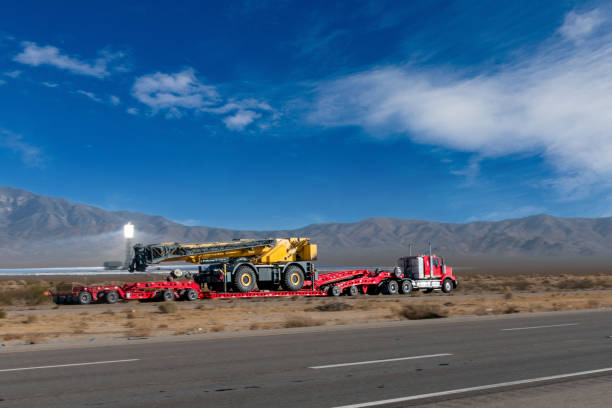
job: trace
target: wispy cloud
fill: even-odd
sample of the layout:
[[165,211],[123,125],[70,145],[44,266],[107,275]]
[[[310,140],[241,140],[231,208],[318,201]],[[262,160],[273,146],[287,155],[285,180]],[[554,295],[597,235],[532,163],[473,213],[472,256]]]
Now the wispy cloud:
[[118,96],[114,95],[110,95],[109,99],[109,103],[110,101],[111,105],[116,106],[120,104],[121,102],[120,98]]
[[315,106],[309,117],[312,122],[326,126],[362,126],[372,137],[406,136],[417,142],[475,153],[484,158],[519,153],[542,155],[564,180],[556,186],[568,194],[575,193],[582,186],[604,182],[610,185],[612,170],[612,97],[612,31],[580,43],[549,44],[535,55],[492,72],[474,76],[461,76],[443,69],[419,69],[413,66],[386,66],[320,83],[316,90]]
[[262,112],[266,112],[272,119],[277,117],[276,111],[267,103],[253,98],[224,100],[215,86],[205,84],[197,77],[194,68],[187,68],[179,72],[170,74],[159,72],[142,76],[137,78],[132,88],[132,95],[140,102],[148,106],[153,114],[160,112],[165,112],[167,118],[177,118],[182,116],[185,111],[201,112],[220,115],[225,115],[223,122],[229,130],[243,130],[257,119],[263,117]]
[[43,85],[50,88],[54,88],[60,86],[56,83],[55,83],[44,81],[46,82],[42,82]]
[[131,115],[138,115],[139,112],[137,108],[131,107],[127,109],[126,112]]
[[107,50],[103,50],[98,53],[100,56],[91,62],[87,62],[75,56],[70,56],[64,53],[58,48],[50,45],[40,46],[32,42],[22,42],[23,50],[13,58],[14,61],[31,66],[49,65],[59,69],[63,69],[79,75],[90,76],[98,78],[103,78],[111,75],[111,70],[109,66],[111,62],[124,56],[122,53],[112,53]]
[[14,70],[12,71],[4,72],[4,75],[9,77],[12,78],[16,78],[20,76],[22,72],[23,71],[18,70]]
[[102,100],[93,93],[88,91],[81,90],[77,90],[76,93],[83,95],[92,100],[96,102],[102,102]]
[[25,141],[22,135],[14,133],[8,130],[0,129],[0,147],[7,149],[20,156],[23,163],[28,166],[35,167],[43,167],[43,159],[41,150],[37,147]]
[[601,15],[603,14],[597,9],[584,13],[578,13],[573,11],[566,14],[563,25],[559,29],[559,33],[567,39],[577,42],[581,41],[592,34],[595,30],[605,22],[605,18]]

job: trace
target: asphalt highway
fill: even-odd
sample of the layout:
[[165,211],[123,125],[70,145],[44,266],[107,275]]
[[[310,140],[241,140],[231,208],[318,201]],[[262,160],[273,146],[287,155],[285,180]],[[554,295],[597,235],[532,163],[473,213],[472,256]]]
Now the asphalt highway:
[[324,407],[413,406],[517,406],[612,406],[612,311],[586,311],[582,312],[511,316],[490,319],[449,319],[407,322],[376,327],[331,327],[308,330],[290,330],[183,341],[132,344],[102,347],[0,353],[0,407],[66,407],[71,406],[124,407],[144,406],[161,407],[204,406],[219,407]]

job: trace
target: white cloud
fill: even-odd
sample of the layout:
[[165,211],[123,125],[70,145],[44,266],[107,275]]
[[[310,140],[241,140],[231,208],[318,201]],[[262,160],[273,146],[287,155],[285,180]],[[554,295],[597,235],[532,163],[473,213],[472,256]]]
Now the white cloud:
[[193,69],[189,68],[180,72],[172,74],[167,74],[159,72],[152,74],[142,76],[137,78],[132,88],[132,95],[142,103],[150,107],[155,114],[161,110],[166,110],[173,115],[180,115],[180,109],[199,109],[216,103],[218,96],[217,92],[214,87],[205,85],[198,80]]
[[98,53],[101,55],[91,63],[83,61],[76,57],[63,54],[57,47],[51,46],[39,46],[32,42],[22,42],[23,49],[22,52],[15,56],[13,60],[20,63],[32,66],[49,65],[53,66],[59,69],[64,69],[76,74],[99,78],[103,78],[110,75],[109,64],[110,62],[123,56],[121,53],[111,53],[104,50]]
[[0,147],[10,150],[14,153],[20,155],[22,162],[28,166],[35,167],[42,167],[43,163],[42,153],[40,149],[24,141],[22,135],[16,134],[7,130],[0,129]]
[[485,158],[520,153],[542,155],[563,179],[551,181],[571,192],[583,185],[609,180],[612,172],[612,43],[610,35],[597,41],[583,42],[581,46],[553,44],[539,53],[516,64],[479,76],[462,77],[439,69],[421,70],[407,66],[387,66],[329,81],[318,85],[314,109],[309,118],[314,122],[326,126],[361,126],[376,138],[402,134],[420,143],[442,146],[461,151],[474,152]]
[[605,21],[599,10],[596,9],[589,12],[580,14],[573,11],[566,14],[563,25],[559,29],[559,33],[567,39],[578,42],[588,36]]
[[15,78],[19,77],[22,72],[23,71],[18,70],[14,70],[12,71],[4,72],[4,75],[9,76],[7,77]]
[[116,106],[120,104],[121,102],[120,98],[115,95],[110,95],[109,100],[112,105]]
[[242,130],[262,115],[254,111],[246,110],[240,110],[234,114],[224,118],[223,121],[228,129],[233,130]]
[[126,112],[129,114],[134,115],[138,115],[139,112],[137,108],[131,107],[126,110]]
[[102,100],[94,94],[94,93],[82,90],[77,90],[76,93],[83,95],[96,102],[102,102]]
[[58,86],[60,86],[56,83],[48,82],[44,81],[46,82],[42,82],[43,85],[50,88],[54,88]]

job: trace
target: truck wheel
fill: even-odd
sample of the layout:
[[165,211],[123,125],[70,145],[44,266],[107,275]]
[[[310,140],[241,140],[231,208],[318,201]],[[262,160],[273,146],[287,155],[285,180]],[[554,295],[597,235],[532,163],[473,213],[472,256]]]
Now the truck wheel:
[[285,271],[282,282],[283,289],[287,291],[297,291],[303,288],[304,282],[304,274],[302,270],[299,266],[295,265],[290,265]]
[[255,283],[255,275],[253,271],[250,266],[243,265],[238,268],[234,274],[233,279],[233,284],[236,291],[244,293],[249,292],[254,289]]
[[387,295],[393,295],[397,294],[399,289],[398,286],[397,282],[393,280],[388,280],[383,286],[383,293]]
[[403,280],[399,288],[399,292],[402,294],[410,294],[410,293],[412,290],[412,284],[410,280]]
[[342,291],[341,287],[336,285],[329,288],[328,295],[334,296],[336,297],[341,295]]
[[351,296],[355,296],[359,294],[359,289],[357,286],[353,285],[348,288],[347,293]]
[[113,304],[117,302],[119,297],[117,292],[113,290],[114,291],[109,291],[105,293],[106,302],[109,304]]
[[189,289],[186,291],[185,298],[185,299],[189,301],[193,301],[197,300],[199,295],[198,293],[199,292],[194,289]]
[[162,297],[163,301],[174,301],[175,299],[175,295],[173,290],[164,290],[162,293]]
[[453,284],[451,280],[452,279],[446,279],[444,280],[442,286],[442,290],[444,293],[448,293],[452,292],[453,288]]
[[92,294],[86,291],[81,291],[78,296],[78,303],[82,305],[85,305],[91,303],[92,299]]

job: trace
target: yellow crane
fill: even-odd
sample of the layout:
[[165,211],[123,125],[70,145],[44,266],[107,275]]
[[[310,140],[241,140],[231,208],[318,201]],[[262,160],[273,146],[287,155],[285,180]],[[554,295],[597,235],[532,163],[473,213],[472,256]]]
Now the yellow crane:
[[273,289],[280,285],[286,290],[294,291],[302,288],[306,279],[314,279],[314,267],[311,262],[317,258],[317,245],[310,243],[310,238],[269,238],[267,239],[244,239],[227,242],[197,243],[165,243],[145,245],[140,244],[134,245],[134,256],[130,265],[129,271],[145,271],[148,265],[164,262],[183,261],[202,265],[207,264],[206,268],[200,267],[196,280],[200,283],[207,283],[212,290],[227,290],[229,284],[235,291],[248,292],[254,289],[256,283],[259,289]]

